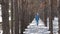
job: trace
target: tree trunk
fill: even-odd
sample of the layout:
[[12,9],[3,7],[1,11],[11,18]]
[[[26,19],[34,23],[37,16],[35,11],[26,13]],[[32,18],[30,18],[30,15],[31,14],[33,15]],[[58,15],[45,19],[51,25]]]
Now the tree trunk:
[[2,2],[2,0],[0,0],[0,5]]
[[21,21],[23,12],[22,11],[22,0],[18,0],[19,1],[18,4],[19,9],[18,7],[19,15],[19,34],[23,34],[21,32],[21,27],[22,23],[21,25],[22,22]]
[[47,7],[46,0],[45,1],[44,3],[45,5],[43,13],[43,18],[45,19],[43,19],[46,27],[47,25]]
[[[58,17],[59,18],[58,20],[59,23],[58,23],[58,26],[59,26],[59,31],[58,31],[58,34],[60,34],[60,12],[58,13],[59,16]],[[60,9],[60,8],[59,8]],[[60,10],[59,11],[60,11]]]
[[11,0],[11,34],[13,34],[13,0]]
[[2,0],[2,24],[3,34],[10,34],[9,22],[9,11],[8,13],[9,9],[9,0]]
[[53,27],[52,16],[52,0],[50,0],[49,3],[49,30],[52,32],[49,34],[53,34]]
[[20,16],[22,16],[21,23],[21,34],[23,34],[24,29],[27,27],[28,23],[27,24],[28,19],[27,21],[28,17],[27,19],[28,15],[27,17],[27,1],[26,0],[22,0],[22,13],[24,13]]
[[14,5],[15,17],[15,34],[19,34],[19,17],[18,6],[18,0],[14,0]]
[[59,29],[58,34],[60,34],[60,0],[56,1],[58,2],[58,8],[57,6],[58,10],[58,19],[59,17],[58,22]]
[[44,21],[46,27],[47,25],[47,14],[46,9],[45,7],[44,16]]
[[22,12],[23,14],[21,14],[22,18],[21,16],[21,34],[23,34],[24,28],[24,9],[23,11],[24,6],[23,8],[24,5],[23,0],[22,1]]

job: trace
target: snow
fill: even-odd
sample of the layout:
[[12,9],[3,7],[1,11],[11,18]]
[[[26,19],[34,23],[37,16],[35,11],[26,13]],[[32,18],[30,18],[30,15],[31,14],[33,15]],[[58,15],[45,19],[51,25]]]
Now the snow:
[[[39,18],[39,23],[37,27],[35,19],[35,17],[32,22],[27,26],[27,30],[26,28],[25,31],[22,33],[27,34],[49,34],[51,32],[47,30],[49,30],[49,18],[47,18],[47,27],[45,26],[43,21],[40,19]],[[54,17],[53,24],[53,34],[58,34],[58,29],[59,31],[58,26],[58,18],[56,17]]]
[[31,24],[27,26],[27,30],[26,28],[25,31],[22,33],[27,34],[49,34],[51,32],[47,30],[50,28],[46,27],[45,26],[42,20],[40,18],[39,21],[38,27],[35,20],[35,17],[34,20],[33,19],[32,23],[29,23]]

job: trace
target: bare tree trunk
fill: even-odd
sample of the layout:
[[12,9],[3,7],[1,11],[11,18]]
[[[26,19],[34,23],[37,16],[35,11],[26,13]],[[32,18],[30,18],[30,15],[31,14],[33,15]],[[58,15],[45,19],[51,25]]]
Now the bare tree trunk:
[[46,27],[47,25],[47,14],[46,9],[45,7],[44,16],[44,21]]
[[49,34],[53,34],[53,27],[52,16],[50,14],[49,19],[49,30],[52,32]]
[[59,29],[58,34],[60,34],[60,0],[57,1],[58,5],[57,3],[58,7],[57,5],[58,10],[57,14],[58,12],[58,19],[59,17],[58,22]]
[[59,29],[58,34],[60,34],[60,11],[59,13],[60,9],[60,7],[58,13],[58,17],[59,19],[58,20],[59,24],[58,22]]
[[23,5],[24,6],[23,0],[22,1],[22,12],[21,17],[22,15],[21,20],[21,34],[23,34],[24,28],[24,12],[23,7],[24,9]]
[[28,4],[27,0],[23,1],[25,2],[24,5],[25,5],[24,8],[25,11],[23,12],[25,12],[24,17],[25,29],[29,23],[29,11],[27,11]]
[[23,34],[21,32],[21,27],[22,23],[21,25],[22,22],[21,21],[23,12],[22,11],[22,0],[17,0],[19,1],[18,4],[19,10],[18,8],[19,14],[19,34]]
[[18,0],[14,0],[14,5],[15,17],[15,34],[19,34],[19,16],[18,5]]
[[44,14],[43,18],[44,17],[43,21],[44,19],[45,26],[47,26],[47,7],[46,0],[45,1],[44,3],[45,5],[43,13]]
[[9,22],[9,11],[8,13],[9,9],[9,0],[2,0],[2,24],[3,34],[10,34]]
[[49,19],[50,17],[49,21],[50,19],[49,23],[50,21],[50,28],[51,34],[53,34],[53,24],[54,16],[56,16],[56,14],[54,14],[56,10],[55,11],[56,8],[57,0],[51,0],[51,12],[48,13],[50,13],[49,17],[50,15]]
[[2,2],[2,0],[0,0],[0,5]]
[[53,34],[53,27],[52,16],[52,0],[49,0],[49,30],[52,32],[49,34]]
[[27,24],[28,20],[27,9],[27,1],[26,0],[22,0],[22,13],[21,17],[22,15],[21,24],[21,34],[23,34],[24,29],[27,27],[28,23]]
[[11,0],[11,34],[13,34],[13,0]]
[[[29,17],[29,23],[31,23],[35,16],[35,13],[34,15],[35,12],[34,13],[33,8],[34,4],[33,6],[34,0],[30,0],[31,2],[29,4],[29,1],[29,0],[28,1],[29,5],[28,3],[28,5]],[[29,6],[30,6],[30,7],[29,8]]]
[[[60,34],[60,12],[58,13],[59,16],[58,17],[59,18],[58,21],[59,22],[58,26],[59,26],[59,30],[58,33]],[[60,8],[59,8],[60,9]],[[59,11],[60,11],[60,10]]]

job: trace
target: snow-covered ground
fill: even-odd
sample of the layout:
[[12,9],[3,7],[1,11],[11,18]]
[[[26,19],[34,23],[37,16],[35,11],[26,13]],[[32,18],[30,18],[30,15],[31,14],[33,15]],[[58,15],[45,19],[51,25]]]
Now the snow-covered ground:
[[[45,26],[43,21],[40,19],[39,18],[39,22],[38,27],[35,20],[35,17],[34,20],[27,26],[27,30],[26,28],[25,31],[22,33],[27,34],[49,34],[51,32],[47,30],[49,30],[49,18],[47,18],[47,27]],[[58,18],[56,17],[54,17],[53,24],[53,32],[54,34],[58,34]]]
[[[27,26],[27,29],[25,29],[25,31],[23,32],[24,34],[49,34],[50,33],[50,31],[48,31],[49,30],[49,18],[47,18],[47,27],[45,27],[44,22],[41,19],[39,19],[39,23],[37,27],[35,19]],[[54,18],[54,20],[53,20],[53,32],[54,34],[58,34],[58,18],[57,17]],[[1,27],[0,27],[0,34],[2,34],[4,32],[1,30]],[[0,17],[0,22],[2,22],[2,17]],[[11,20],[11,17],[8,19]],[[0,25],[1,26],[1,25]]]
[[44,22],[40,19],[39,18],[39,22],[38,26],[37,26],[35,18],[34,19],[32,22],[33,23],[29,23],[31,24],[27,26],[27,30],[26,28],[25,31],[22,33],[27,34],[49,34],[50,32],[49,30],[48,32],[49,28],[50,27],[45,27]]

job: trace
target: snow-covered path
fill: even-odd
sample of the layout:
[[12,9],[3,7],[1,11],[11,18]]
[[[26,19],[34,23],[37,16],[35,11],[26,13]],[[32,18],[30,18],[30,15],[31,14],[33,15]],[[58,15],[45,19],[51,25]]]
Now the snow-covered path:
[[[47,27],[45,26],[43,21],[40,19],[39,18],[39,23],[37,27],[36,23],[35,18],[34,19],[27,27],[27,29],[24,29],[26,30],[22,33],[27,34],[49,34],[51,32],[47,30],[49,30],[49,18],[47,18]],[[53,24],[53,32],[54,34],[58,34],[58,18],[56,17],[54,17]]]
[[40,19],[39,18],[39,22],[38,26],[37,26],[35,18],[34,19],[32,22],[33,23],[29,23],[31,24],[27,26],[27,30],[26,28],[25,31],[22,33],[27,34],[49,34],[50,32],[49,30],[48,32],[49,28],[50,27],[45,27],[45,26],[42,20]]

